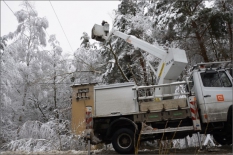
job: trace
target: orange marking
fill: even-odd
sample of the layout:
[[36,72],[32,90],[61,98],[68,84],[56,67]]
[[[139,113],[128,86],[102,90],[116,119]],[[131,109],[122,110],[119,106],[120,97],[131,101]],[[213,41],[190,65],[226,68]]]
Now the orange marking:
[[209,118],[208,117],[208,115],[206,114],[204,114],[205,119]]
[[87,120],[86,118],[86,123],[89,124],[92,120],[92,118],[88,118]]
[[221,93],[220,95],[216,95],[217,99],[217,101],[224,101],[224,97]]

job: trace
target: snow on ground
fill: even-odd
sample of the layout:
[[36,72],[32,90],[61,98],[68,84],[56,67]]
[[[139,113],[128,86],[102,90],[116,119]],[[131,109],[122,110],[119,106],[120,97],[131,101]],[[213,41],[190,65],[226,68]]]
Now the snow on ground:
[[[3,155],[18,154],[23,155],[34,154],[38,155],[51,154],[73,154],[82,155],[86,155],[89,153],[86,151],[80,151],[72,150],[66,151],[62,151],[52,150],[54,151],[39,152],[35,152],[31,153],[33,152],[18,151],[11,151],[1,152],[0,154]],[[102,151],[103,150],[92,150],[92,154],[96,154]]]
[[[203,150],[199,150],[197,147],[191,147],[187,149],[162,149],[159,153],[159,149],[145,149],[145,148],[138,151],[138,154],[178,154],[200,154],[204,155],[211,154],[226,154],[228,155],[233,154],[232,151],[232,146],[223,146],[221,147],[203,148]],[[0,154],[3,155],[10,155],[15,154],[26,155],[30,154],[35,155],[43,155],[47,154],[51,155],[56,154],[65,154],[74,155],[72,154],[81,155],[86,155],[89,153],[86,151],[79,151],[73,150],[65,151],[61,151],[53,150],[55,151],[37,152],[33,152],[15,151],[11,151],[1,152]],[[98,154],[106,154],[104,155],[111,154],[117,154],[119,153],[115,152],[113,148],[109,148],[111,149],[103,149],[91,150],[91,154],[93,155]]]

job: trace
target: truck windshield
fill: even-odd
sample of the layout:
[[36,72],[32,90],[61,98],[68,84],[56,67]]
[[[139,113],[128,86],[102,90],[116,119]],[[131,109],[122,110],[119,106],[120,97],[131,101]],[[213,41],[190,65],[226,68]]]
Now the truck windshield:
[[201,76],[204,87],[232,87],[232,84],[230,80],[224,71],[220,71],[218,72],[211,73],[207,73],[205,72],[201,73]]

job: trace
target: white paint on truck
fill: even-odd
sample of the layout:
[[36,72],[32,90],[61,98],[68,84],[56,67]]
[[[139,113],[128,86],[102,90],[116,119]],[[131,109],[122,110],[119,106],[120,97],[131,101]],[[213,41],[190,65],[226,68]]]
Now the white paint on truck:
[[227,121],[227,115],[228,109],[232,103],[232,80],[228,72],[223,71],[225,70],[221,70],[215,71],[215,69],[211,72],[207,72],[204,70],[200,71],[196,70],[194,70],[190,80],[194,82],[194,87],[193,91],[194,91],[197,98],[199,109],[201,109],[201,115],[202,121],[206,123],[211,122],[222,122]]
[[126,83],[122,83],[106,85],[102,85],[96,86],[95,85],[94,90],[95,104],[94,102],[95,114],[97,116],[103,115],[120,114],[126,114],[134,112],[138,112],[138,104],[135,99],[134,101],[135,96],[134,92],[131,88],[136,84],[133,82],[130,82]]

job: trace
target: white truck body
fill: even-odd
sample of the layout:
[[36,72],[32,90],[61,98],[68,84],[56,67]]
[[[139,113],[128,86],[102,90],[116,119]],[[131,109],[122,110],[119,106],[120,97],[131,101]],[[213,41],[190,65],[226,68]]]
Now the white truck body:
[[131,82],[127,83],[121,83],[109,85],[105,85],[95,86],[94,89],[94,102],[95,116],[99,117],[103,115],[107,115],[124,114],[133,113],[138,112],[138,104],[135,99],[134,101],[135,96],[134,92],[132,88],[135,84],[134,82]]

